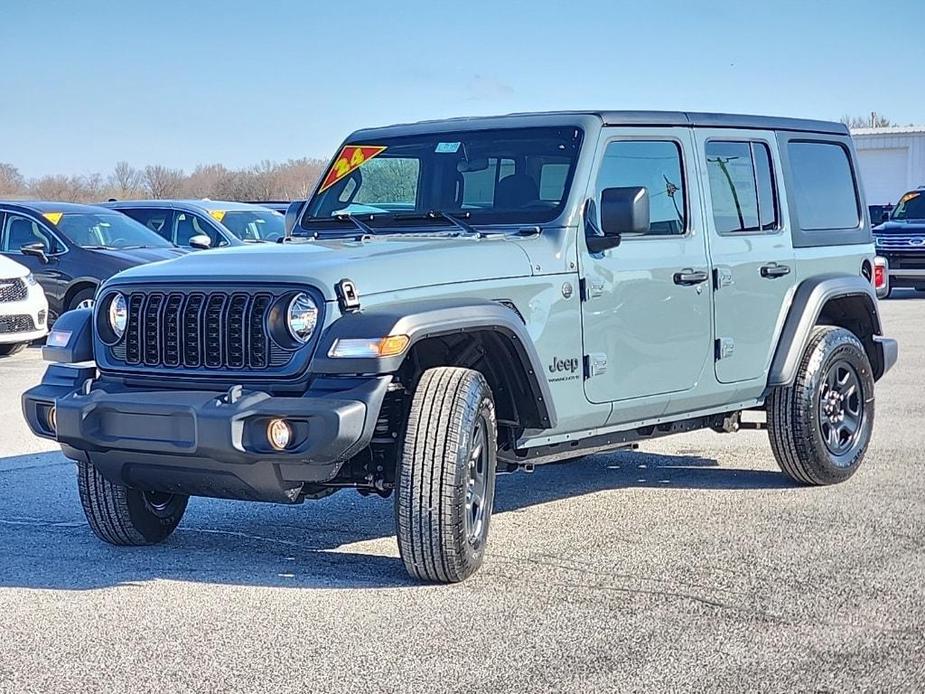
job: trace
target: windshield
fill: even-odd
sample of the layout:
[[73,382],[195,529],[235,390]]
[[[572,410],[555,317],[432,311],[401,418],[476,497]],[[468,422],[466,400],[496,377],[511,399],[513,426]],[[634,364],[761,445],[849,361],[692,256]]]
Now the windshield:
[[896,220],[925,220],[925,191],[913,191],[906,194],[902,197],[892,213],[891,219]]
[[245,241],[275,241],[284,236],[285,232],[284,216],[277,212],[271,210],[261,211],[233,211],[224,212],[221,222],[228,230],[238,238]]
[[473,224],[537,224],[551,221],[559,215],[567,198],[581,143],[582,131],[574,126],[429,133],[346,146],[335,160],[309,204],[301,221],[302,233],[332,226],[332,217],[352,215],[376,231],[389,227],[426,225],[435,221],[444,226],[453,226],[443,215],[449,214]]
[[120,213],[64,213],[57,224],[58,229],[74,243],[82,248],[97,248],[116,249],[153,247],[164,248],[173,245],[143,225]]

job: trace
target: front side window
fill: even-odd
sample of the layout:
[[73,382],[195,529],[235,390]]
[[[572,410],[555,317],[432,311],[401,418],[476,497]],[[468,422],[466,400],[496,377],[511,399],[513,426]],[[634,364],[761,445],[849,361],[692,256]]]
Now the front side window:
[[436,222],[446,226],[445,218],[427,213],[438,212],[457,216],[471,224],[538,224],[551,221],[561,213],[568,195],[582,141],[582,130],[573,126],[566,126],[426,133],[347,145],[335,161],[301,219],[302,233],[344,228],[336,223],[350,214],[376,230],[421,227]]
[[686,212],[681,150],[679,144],[671,140],[658,141],[628,140],[611,142],[606,148],[596,183],[596,199],[599,200],[603,189],[618,187],[643,187],[647,190],[650,208],[650,226],[648,236],[680,235],[686,232]]
[[833,142],[791,141],[788,146],[788,150],[794,185],[792,191],[801,228],[808,231],[821,230],[852,229],[858,227],[861,219],[857,193],[847,150],[839,144]]
[[275,241],[285,235],[284,216],[274,211],[231,210],[223,213],[221,217],[221,224],[239,239],[246,241]]
[[774,182],[769,151],[766,144],[757,142],[737,142],[711,141],[706,144],[706,158],[715,230],[719,233],[753,232],[773,230],[779,227]]
[[208,223],[196,215],[188,212],[178,212],[174,225],[174,238],[177,245],[189,248],[191,239],[197,236],[208,236],[212,248],[228,244],[215,229]]
[[171,247],[170,243],[143,225],[118,212],[107,213],[64,213],[55,225],[65,237],[81,247],[91,249],[116,249],[158,247]]
[[14,253],[20,253],[23,246],[40,243],[47,254],[61,253],[63,249],[53,235],[49,233],[33,220],[19,215],[9,214],[6,218],[0,243],[0,248],[3,252]]

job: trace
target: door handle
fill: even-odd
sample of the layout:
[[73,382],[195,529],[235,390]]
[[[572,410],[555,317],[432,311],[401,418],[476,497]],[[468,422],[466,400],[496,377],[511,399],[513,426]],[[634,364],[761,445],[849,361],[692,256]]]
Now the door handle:
[[675,284],[683,286],[690,286],[702,283],[709,279],[708,273],[704,271],[697,271],[687,268],[673,274],[673,279]]
[[773,279],[787,275],[791,272],[791,268],[788,266],[775,263],[771,263],[760,267],[760,275],[764,278]]

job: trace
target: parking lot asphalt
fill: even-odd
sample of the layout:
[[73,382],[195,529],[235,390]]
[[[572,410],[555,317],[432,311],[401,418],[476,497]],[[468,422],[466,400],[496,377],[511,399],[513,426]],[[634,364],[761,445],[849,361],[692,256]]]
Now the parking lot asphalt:
[[92,537],[79,508],[73,466],[50,443],[31,437],[19,413],[19,394],[40,379],[43,368],[38,348],[0,362],[0,692],[180,691],[745,691],[925,691],[925,426],[925,300],[908,293],[881,306],[888,334],[901,340],[899,365],[878,385],[875,435],[865,463],[850,482],[830,488],[797,487],[778,471],[763,431],[723,435],[705,431],[649,443],[640,451],[605,455],[501,477],[486,562],[475,578],[456,586],[418,586],[404,574],[392,530],[392,502],[346,492],[295,507],[194,499],[179,530],[163,546],[115,549]]

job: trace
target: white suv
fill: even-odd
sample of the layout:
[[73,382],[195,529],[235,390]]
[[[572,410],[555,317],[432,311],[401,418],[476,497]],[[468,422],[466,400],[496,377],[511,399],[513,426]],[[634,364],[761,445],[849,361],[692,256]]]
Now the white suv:
[[29,342],[44,337],[48,332],[47,323],[48,305],[44,292],[26,267],[0,255],[0,357],[14,354],[25,348]]

